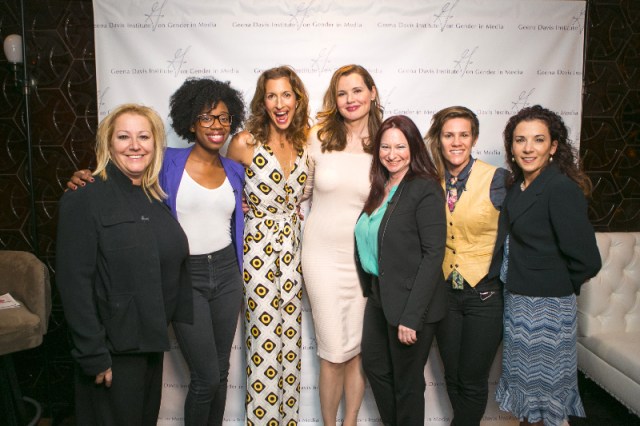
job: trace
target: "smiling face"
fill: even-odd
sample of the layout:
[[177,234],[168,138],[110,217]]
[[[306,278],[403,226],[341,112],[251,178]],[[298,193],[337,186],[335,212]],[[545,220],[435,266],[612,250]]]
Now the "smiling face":
[[363,77],[359,74],[354,72],[348,75],[343,76],[339,79],[337,87],[336,100],[338,111],[347,123],[358,121],[362,119],[367,119],[371,108],[371,104],[376,96],[376,90],[374,86],[371,91],[365,83]]
[[200,120],[196,120],[196,123],[191,127],[191,131],[195,133],[195,140],[197,146],[206,150],[217,151],[223,146],[230,133],[231,125],[223,125],[220,121],[219,116],[222,114],[230,114],[225,102],[219,101],[214,109],[205,108],[200,112],[200,116],[205,115],[218,117],[217,119],[213,119],[213,121],[208,128],[200,124]]
[[296,103],[296,95],[288,78],[284,77],[280,78],[267,80],[265,86],[265,93],[264,104],[270,119],[271,125],[280,130],[286,130],[290,125],[295,115]]
[[525,182],[527,185],[531,182],[539,175],[543,168],[547,166],[550,161],[550,157],[556,152],[558,141],[552,141],[547,124],[540,120],[533,120],[531,121],[521,121],[515,128],[513,134],[513,140],[511,151],[517,165],[522,169]]
[[148,119],[140,115],[129,113],[124,113],[117,117],[114,123],[114,131],[110,143],[110,152],[111,158],[115,165],[128,177],[132,180],[133,184],[137,185],[141,184],[142,177],[153,159],[155,147],[154,137],[152,131],[151,124]]
[[447,169],[452,175],[457,176],[469,162],[471,157],[472,149],[476,141],[473,137],[471,121],[465,118],[451,118],[444,123],[440,135],[440,147],[445,165]]
[[389,173],[389,180],[393,178],[396,182],[404,176],[408,170],[411,161],[409,144],[405,136],[402,131],[396,128],[390,128],[381,135],[379,153],[379,157],[382,164]]

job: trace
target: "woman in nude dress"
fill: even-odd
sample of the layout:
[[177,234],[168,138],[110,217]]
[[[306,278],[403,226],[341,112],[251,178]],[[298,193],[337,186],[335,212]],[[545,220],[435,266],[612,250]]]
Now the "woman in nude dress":
[[344,426],[356,425],[358,412],[364,395],[365,381],[361,366],[360,347],[365,299],[362,294],[354,261],[354,227],[369,192],[369,172],[371,164],[370,139],[378,129],[382,120],[382,111],[374,81],[366,69],[357,65],[346,65],[336,71],[324,96],[323,108],[317,115],[318,123],[311,131],[308,143],[309,176],[305,190],[305,197],[311,197],[311,207],[303,235],[302,265],[306,288],[312,310],[317,342],[317,352],[320,359],[319,393],[324,426],[334,426],[341,399],[345,397]]

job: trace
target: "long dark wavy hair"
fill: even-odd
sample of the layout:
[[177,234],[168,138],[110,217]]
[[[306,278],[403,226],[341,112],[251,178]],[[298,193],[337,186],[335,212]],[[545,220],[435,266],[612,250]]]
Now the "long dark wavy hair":
[[[344,119],[340,113],[337,106],[337,93],[339,80],[343,77],[353,74],[357,74],[361,76],[367,88],[371,91],[376,88],[375,83],[369,72],[363,66],[352,64],[343,66],[334,72],[327,90],[324,95],[323,106],[321,111],[317,113],[317,117],[319,126],[318,137],[321,143],[321,148],[322,152],[329,151],[340,151],[344,150],[347,144],[347,134]],[[375,97],[370,106],[370,110],[368,118],[368,131],[369,137],[362,141],[364,151],[369,153],[372,151],[371,144],[371,140],[379,128],[382,121],[383,113],[383,109],[380,104],[379,94],[376,89]]]
[[410,154],[410,161],[409,168],[403,179],[409,180],[419,177],[432,180],[439,182],[438,173],[430,157],[419,130],[415,124],[409,117],[402,115],[397,115],[388,118],[384,121],[375,136],[372,149],[373,156],[370,174],[371,188],[370,192],[363,209],[367,214],[371,214],[383,201],[385,186],[389,178],[389,173],[382,163],[379,154],[382,136],[387,131],[391,129],[397,129],[402,132],[408,143]]
[[509,119],[503,132],[506,161],[513,175],[514,182],[523,179],[523,171],[517,164],[512,154],[513,136],[515,129],[520,122],[539,120],[545,123],[548,129],[552,141],[557,141],[557,148],[552,157],[553,163],[557,165],[562,173],[566,175],[578,185],[586,196],[590,195],[592,185],[589,179],[580,168],[577,160],[578,156],[576,151],[571,145],[568,136],[568,130],[561,116],[554,112],[539,105],[535,105],[523,109]]
[[263,72],[258,79],[255,92],[252,100],[250,104],[250,115],[245,128],[253,135],[256,142],[264,144],[268,140],[270,120],[265,104],[266,85],[267,81],[282,78],[287,78],[291,85],[297,100],[297,105],[292,122],[286,131],[286,137],[297,149],[304,149],[310,128],[309,117],[309,98],[303,82],[300,78],[290,66],[281,66],[269,69]]
[[190,130],[196,123],[197,117],[205,109],[214,109],[220,101],[225,104],[232,118],[230,129],[231,135],[235,134],[243,125],[245,118],[245,108],[242,93],[230,86],[230,82],[223,82],[211,77],[203,78],[189,78],[174,92],[170,99],[170,115],[172,127],[178,136],[190,142],[195,142],[195,133]]

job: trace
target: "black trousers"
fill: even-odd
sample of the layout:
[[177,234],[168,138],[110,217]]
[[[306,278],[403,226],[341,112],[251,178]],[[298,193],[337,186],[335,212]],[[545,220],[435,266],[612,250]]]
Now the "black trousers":
[[463,290],[449,290],[448,298],[449,310],[444,320],[439,323],[436,335],[440,354],[443,362],[448,395],[453,409],[453,426],[478,426],[485,412],[488,396],[488,376],[499,345],[502,339],[503,325],[503,293],[500,287],[478,284],[474,289],[465,282]]
[[210,254],[190,256],[190,261],[193,290],[194,318],[193,324],[174,323],[174,329],[182,353],[189,367],[191,380],[185,403],[185,426],[219,426],[223,424],[230,364],[229,359],[238,321],[238,317],[242,302],[243,283],[233,245]]
[[398,328],[387,323],[381,307],[374,297],[369,297],[365,308],[362,341],[362,362],[364,371],[369,381],[382,420],[385,425],[402,426],[423,426],[425,406],[424,394],[425,390],[424,370],[435,332],[436,324],[424,324],[422,330],[417,333],[417,342],[410,346],[402,344],[397,338]]
[[112,354],[112,365],[113,381],[110,388],[95,384],[95,376],[86,375],[76,368],[75,382],[76,420],[77,425],[90,426],[152,426],[157,424],[161,400],[163,362],[164,352],[157,353],[122,355]]

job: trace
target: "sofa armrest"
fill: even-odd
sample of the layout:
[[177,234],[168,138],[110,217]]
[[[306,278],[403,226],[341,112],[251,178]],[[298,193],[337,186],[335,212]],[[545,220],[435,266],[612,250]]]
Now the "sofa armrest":
[[9,293],[29,310],[40,318],[41,333],[45,334],[47,330],[49,317],[51,310],[51,296],[49,272],[45,264],[34,255],[28,252],[0,250],[0,294]]

